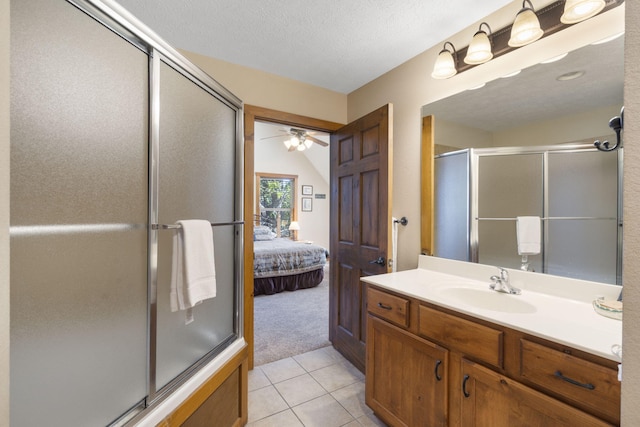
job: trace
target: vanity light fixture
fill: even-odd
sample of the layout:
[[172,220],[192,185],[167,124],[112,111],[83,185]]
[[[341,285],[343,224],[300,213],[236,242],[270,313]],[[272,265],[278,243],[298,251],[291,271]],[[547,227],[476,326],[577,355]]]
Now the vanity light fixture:
[[[434,79],[445,79],[449,78],[453,76],[457,73],[456,64],[454,57],[456,54],[456,50],[452,43],[447,41],[444,44],[443,48],[438,55],[434,67],[432,74],[431,74]],[[447,45],[451,46],[451,50],[447,49]]]
[[[474,35],[469,45],[457,51],[453,45],[447,41],[437,57],[431,77],[435,79],[446,79],[515,50],[539,39],[554,34],[573,25],[561,20],[561,17],[580,13],[588,9],[589,13],[581,15],[580,21],[611,10],[623,4],[626,0],[556,0],[551,3],[541,7],[538,11],[534,10],[532,0],[523,0],[522,7],[515,17],[512,24],[494,31],[485,21],[481,23],[478,30]],[[545,63],[550,61],[557,58],[550,58]],[[603,7],[599,7],[601,3],[605,3]]]
[[[479,29],[474,35],[467,50],[464,60],[465,63],[475,65],[485,63],[493,58],[492,47],[489,37],[491,33],[491,28],[486,22],[482,22],[479,27]],[[488,33],[481,28],[484,24],[488,30]]]
[[541,38],[544,32],[540,27],[540,23],[530,0],[524,0],[523,3],[522,8],[517,14],[511,29],[511,36],[507,44],[512,47],[520,47],[531,43]]
[[585,20],[594,16],[604,9],[606,4],[605,0],[566,0],[564,11],[560,19],[563,24],[574,24]]

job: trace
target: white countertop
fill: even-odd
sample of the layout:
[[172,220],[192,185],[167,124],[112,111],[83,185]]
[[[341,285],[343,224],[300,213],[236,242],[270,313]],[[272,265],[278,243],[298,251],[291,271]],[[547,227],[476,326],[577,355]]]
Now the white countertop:
[[362,281],[402,294],[517,330],[619,362],[620,358],[612,352],[612,345],[622,345],[622,322],[597,314],[592,307],[592,300],[601,296],[615,300],[621,289],[617,286],[509,269],[512,284],[522,289],[522,295],[510,295],[489,290],[489,277],[498,272],[496,268],[475,264],[424,256],[420,256],[419,268],[380,275],[361,277]]

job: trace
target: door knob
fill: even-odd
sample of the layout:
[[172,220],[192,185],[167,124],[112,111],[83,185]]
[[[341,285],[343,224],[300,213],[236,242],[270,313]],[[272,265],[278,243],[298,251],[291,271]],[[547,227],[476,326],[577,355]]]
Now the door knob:
[[368,262],[371,264],[377,264],[381,266],[385,266],[386,262],[385,258],[382,256],[381,256],[376,259]]

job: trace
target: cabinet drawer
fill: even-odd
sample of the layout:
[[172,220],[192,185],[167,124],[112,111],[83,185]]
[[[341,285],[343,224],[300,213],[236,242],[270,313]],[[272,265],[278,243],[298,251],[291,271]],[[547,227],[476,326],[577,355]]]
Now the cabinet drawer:
[[419,334],[423,336],[444,344],[451,350],[458,351],[470,357],[501,368],[503,363],[503,332],[492,328],[421,305],[419,309]]
[[405,298],[400,297],[369,287],[367,293],[367,306],[369,312],[379,317],[406,328],[409,326],[409,300]]
[[534,383],[574,403],[578,406],[592,408],[613,420],[619,420],[620,396],[620,384],[617,378],[617,371],[612,369],[525,339],[521,339],[521,376]]

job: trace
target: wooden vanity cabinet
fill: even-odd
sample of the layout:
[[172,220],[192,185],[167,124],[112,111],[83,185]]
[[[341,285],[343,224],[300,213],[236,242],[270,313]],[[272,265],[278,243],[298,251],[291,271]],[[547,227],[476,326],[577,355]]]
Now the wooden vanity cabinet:
[[556,427],[578,426],[582,427],[609,426],[612,425],[567,404],[548,396],[496,372],[466,359],[462,359],[461,369],[463,373],[460,404],[460,425],[467,427],[533,426]]
[[[367,320],[366,371],[366,402],[382,420],[393,426],[447,426],[448,392],[448,351],[442,347],[421,338],[403,328],[396,326],[390,322],[409,324],[409,316],[399,316],[398,311],[390,307],[404,307],[400,298],[373,290],[368,293],[368,304],[381,318],[369,314]],[[389,300],[401,304],[393,306],[388,304]],[[410,307],[407,299],[405,307]],[[382,303],[382,309],[377,303]],[[405,319],[398,322],[398,318]]]
[[447,366],[448,350],[418,337],[373,316],[369,316],[368,321],[367,361],[366,376],[367,380],[366,395],[367,404],[384,420],[394,426],[447,426],[447,409],[448,383]]
[[366,387],[366,402],[378,416],[391,426],[545,426],[608,426],[620,424],[620,389],[615,362],[492,323],[369,285]]

